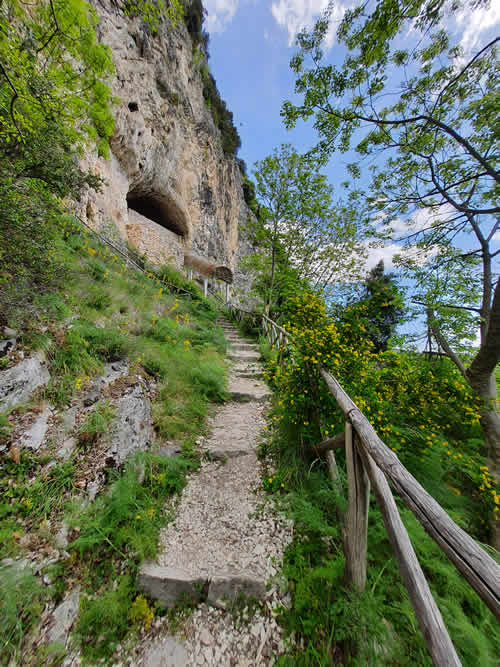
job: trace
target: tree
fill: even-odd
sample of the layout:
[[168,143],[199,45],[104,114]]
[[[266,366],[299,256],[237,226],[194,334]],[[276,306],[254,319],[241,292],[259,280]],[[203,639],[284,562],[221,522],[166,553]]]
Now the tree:
[[100,180],[80,167],[80,159],[86,146],[94,144],[102,155],[108,155],[108,139],[112,133],[114,123],[110,108],[112,97],[106,81],[113,71],[110,49],[97,43],[96,33],[97,15],[83,0],[51,0],[28,6],[15,0],[1,3],[0,12],[0,296],[4,311],[11,305],[23,306],[61,270],[53,263],[52,252],[63,198],[77,198],[83,185],[99,188]]
[[358,320],[362,320],[366,328],[366,336],[371,342],[376,353],[387,350],[389,340],[394,334],[397,326],[401,321],[403,314],[403,300],[395,281],[394,276],[384,272],[384,263],[382,259],[370,272],[365,281],[361,300],[347,308],[350,319],[354,315]]
[[[441,22],[447,11],[457,9],[441,0],[404,0],[383,0],[362,5],[346,13],[336,36],[349,50],[342,67],[325,64],[321,46],[329,25],[328,11],[311,33],[298,36],[300,51],[290,63],[296,74],[296,91],[304,96],[301,104],[285,103],[282,114],[288,127],[313,116],[320,138],[317,150],[324,161],[335,151],[346,151],[353,146],[361,156],[370,158],[372,175],[369,203],[382,215],[386,235],[402,230],[397,240],[419,247],[428,256],[440,257],[439,262],[460,271],[466,257],[479,258],[476,266],[481,292],[468,303],[453,303],[439,290],[425,293],[424,307],[434,337],[482,400],[481,423],[494,477],[500,481],[500,420],[496,401],[495,368],[500,360],[500,283],[492,261],[499,252],[490,245],[500,225],[498,119],[499,88],[497,46],[500,38],[494,38],[471,55],[464,54],[458,43],[453,45]],[[469,309],[478,316],[480,344],[468,366],[446,337],[440,320],[454,309]],[[397,39],[412,34],[411,48],[400,49]],[[500,526],[497,521],[493,543],[500,549]],[[359,175],[360,164],[351,164],[350,173]]]
[[250,226],[251,236],[256,246],[260,249],[251,261],[258,268],[266,283],[265,296],[266,309],[270,308],[284,282],[305,281],[323,290],[348,269],[353,273],[365,251],[362,234],[356,218],[354,202],[356,194],[352,193],[350,205],[332,202],[332,189],[324,175],[320,173],[318,161],[298,154],[289,144],[284,144],[271,155],[256,163],[255,178],[257,198],[259,202],[259,215]]

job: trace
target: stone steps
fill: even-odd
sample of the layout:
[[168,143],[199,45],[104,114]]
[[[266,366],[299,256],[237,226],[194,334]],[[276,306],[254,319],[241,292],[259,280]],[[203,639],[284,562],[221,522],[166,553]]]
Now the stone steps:
[[252,401],[261,402],[267,400],[270,395],[270,390],[264,383],[257,380],[252,376],[249,378],[244,378],[240,376],[235,376],[230,379],[229,390],[232,400],[241,402]]
[[255,344],[240,342],[231,342],[231,350],[235,352],[238,351],[253,351],[258,352],[258,348]]
[[[265,403],[271,391],[259,378],[263,370],[259,363],[260,355],[256,346],[246,341],[231,326],[231,348],[227,356],[236,362],[230,371],[229,388],[231,400],[218,410],[213,421],[210,435],[201,448],[206,454],[200,472],[192,477],[184,491],[176,513],[175,525],[170,526],[162,533],[161,542],[163,548],[157,563],[146,563],[141,567],[138,579],[138,587],[151,597],[170,607],[182,596],[222,608],[242,595],[266,598],[266,580],[273,574],[272,553],[279,541],[276,526],[256,513],[255,489],[260,485],[259,471],[256,448],[265,424]],[[229,330],[228,325],[222,324],[225,331]]]
[[241,361],[256,362],[260,360],[261,356],[259,352],[248,350],[250,351],[243,350],[232,352],[230,351],[227,355],[229,359],[236,361]]
[[172,607],[180,599],[196,601],[206,600],[210,604],[219,608],[225,609],[229,602],[233,601],[242,595],[255,597],[260,599],[266,596],[266,584],[265,579],[252,577],[245,574],[237,574],[223,573],[209,578],[201,576],[192,576],[180,568],[165,567],[149,562],[142,565],[138,575],[137,586],[149,596],[168,607]]

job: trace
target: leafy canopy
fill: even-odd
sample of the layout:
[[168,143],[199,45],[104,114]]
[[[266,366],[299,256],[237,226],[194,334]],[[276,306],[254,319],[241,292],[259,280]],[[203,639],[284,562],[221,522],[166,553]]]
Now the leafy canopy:
[[320,163],[315,157],[299,155],[291,145],[283,144],[270,155],[255,165],[255,191],[259,204],[257,220],[250,223],[250,232],[259,250],[252,259],[254,268],[258,269],[268,290],[265,302],[270,303],[273,297],[273,290],[278,293],[291,281],[309,283],[322,290],[347,275],[353,276],[360,268],[360,261],[365,254],[363,225],[356,213],[356,193],[351,193],[345,201],[333,202],[333,190],[320,170]]
[[61,213],[59,201],[63,198],[77,198],[82,186],[99,187],[100,180],[80,167],[80,159],[86,146],[96,146],[100,154],[108,156],[108,140],[113,131],[112,96],[107,82],[113,71],[110,48],[97,43],[96,33],[97,17],[93,9],[83,0],[51,0],[28,6],[16,0],[9,0],[0,5],[0,297],[3,303],[2,311],[11,304],[23,305],[33,293],[45,288],[60,272],[58,265],[52,261],[55,241],[54,231],[58,227]]

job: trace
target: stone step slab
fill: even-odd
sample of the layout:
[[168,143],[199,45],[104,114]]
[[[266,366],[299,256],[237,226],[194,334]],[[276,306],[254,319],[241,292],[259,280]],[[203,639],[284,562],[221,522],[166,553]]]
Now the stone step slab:
[[253,577],[246,573],[230,574],[223,573],[209,578],[205,575],[192,575],[179,568],[163,567],[153,563],[144,563],[140,569],[137,580],[137,587],[151,598],[160,602],[167,607],[171,607],[181,600],[187,600],[198,601],[206,597],[207,602],[219,608],[224,609],[242,595],[259,599],[265,598],[266,592],[266,583],[263,578]]
[[236,377],[252,379],[260,379],[263,375],[263,371],[262,367],[258,364],[244,362],[242,363],[235,363],[232,367],[232,371]]
[[226,575],[214,576],[209,583],[207,598],[208,603],[218,608],[225,609],[233,602],[237,600],[240,596],[253,597],[259,599],[263,599],[266,594],[266,583],[264,579],[256,578],[243,574],[234,575],[230,574]]
[[241,342],[237,342],[239,343],[231,343],[231,349],[234,351],[253,351],[257,352],[258,351],[258,347],[254,344],[247,343]]
[[216,461],[225,462],[230,459],[237,458],[249,455],[249,451],[247,449],[223,448],[225,447],[217,448],[211,448],[207,453],[207,457],[211,460]]
[[179,599],[184,598],[191,600],[197,600],[201,599],[203,590],[207,585],[207,578],[202,576],[194,576],[179,568],[167,567],[163,567],[154,563],[146,562],[140,568],[137,579],[137,585],[138,589],[144,592],[150,597],[169,607],[173,606]]
[[259,352],[241,350],[233,352],[231,350],[228,354],[228,358],[232,360],[239,361],[258,361],[262,358]]
[[248,378],[243,378],[241,376],[237,377],[231,378],[229,385],[229,390],[232,400],[241,402],[250,401],[255,401],[259,402],[267,400],[270,395],[270,390],[264,383],[254,379]]

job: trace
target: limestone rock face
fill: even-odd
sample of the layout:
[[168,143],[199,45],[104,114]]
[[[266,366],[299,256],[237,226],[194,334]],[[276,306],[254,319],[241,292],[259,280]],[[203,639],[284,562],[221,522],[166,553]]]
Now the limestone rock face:
[[234,270],[241,243],[238,228],[251,215],[244,201],[241,175],[235,160],[224,156],[221,146],[220,135],[204,102],[199,64],[193,62],[193,48],[190,36],[182,21],[175,27],[166,21],[154,37],[139,18],[126,17],[114,3],[94,2],[99,17],[98,38],[111,48],[116,69],[112,90],[120,102],[115,110],[116,123],[109,161],[89,154],[85,163],[107,182],[101,193],[89,193],[84,197],[80,214],[95,229],[117,228],[122,240],[127,240],[154,263],[168,262],[182,267],[184,250],[192,250],[208,260]]
[[121,466],[129,456],[136,452],[145,450],[151,442],[153,436],[151,410],[151,402],[142,383],[138,383],[129,387],[119,401],[118,413],[112,428],[112,442],[108,459],[109,463],[113,462],[117,466]]
[[46,367],[40,359],[35,356],[24,360],[11,368],[0,373],[0,411],[6,411],[14,408],[26,401],[37,388],[48,383],[50,379],[50,374]]

